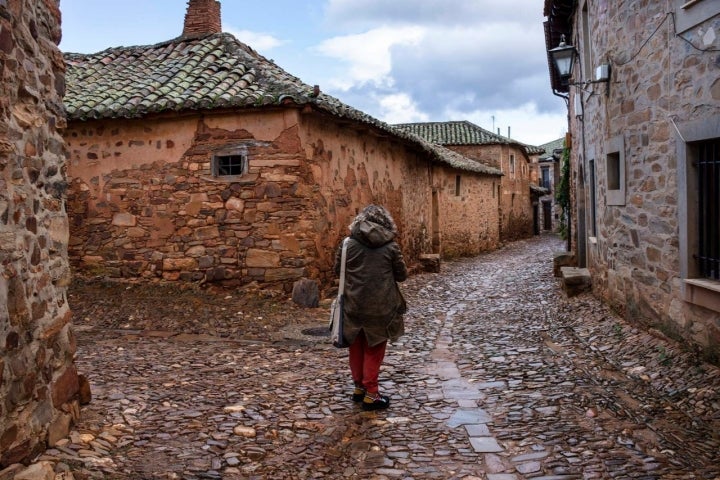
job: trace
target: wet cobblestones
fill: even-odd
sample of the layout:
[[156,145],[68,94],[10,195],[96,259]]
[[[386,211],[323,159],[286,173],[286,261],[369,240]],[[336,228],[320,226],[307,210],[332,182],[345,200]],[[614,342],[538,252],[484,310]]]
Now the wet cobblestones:
[[[282,303],[276,312],[286,328],[263,335],[237,335],[238,327],[213,320],[213,335],[161,329],[164,318],[153,324],[151,312],[144,312],[144,329],[101,328],[103,319],[90,316],[77,323],[79,370],[89,376],[94,396],[69,439],[37,459],[63,479],[115,478],[120,479],[302,479],[317,478],[545,480],[612,478],[655,479],[720,479],[720,373],[654,332],[637,329],[615,316],[589,294],[566,299],[552,275],[552,253],[563,248],[557,237],[543,236],[476,258],[444,263],[442,273],[415,275],[402,286],[411,307],[407,317],[407,335],[389,348],[380,387],[393,398],[388,412],[364,412],[348,399],[352,385],[347,371],[346,352],[319,341],[286,334],[324,324],[327,309],[298,310]],[[256,329],[269,318],[251,313]]]

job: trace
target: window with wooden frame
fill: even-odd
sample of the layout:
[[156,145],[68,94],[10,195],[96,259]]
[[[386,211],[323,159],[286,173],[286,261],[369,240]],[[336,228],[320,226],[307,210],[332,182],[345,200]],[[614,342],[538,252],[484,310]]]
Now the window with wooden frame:
[[249,172],[249,162],[247,150],[244,146],[232,149],[224,150],[216,153],[212,158],[211,167],[213,177],[224,178],[241,177]]

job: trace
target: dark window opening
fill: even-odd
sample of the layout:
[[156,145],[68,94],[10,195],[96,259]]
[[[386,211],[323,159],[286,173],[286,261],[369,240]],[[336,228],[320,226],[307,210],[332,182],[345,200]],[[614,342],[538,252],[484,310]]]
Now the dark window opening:
[[607,182],[609,190],[618,190],[621,188],[620,181],[620,157],[619,153],[611,153],[607,155]]
[[541,186],[546,189],[550,190],[551,188],[550,171],[549,167],[542,167],[541,170]]
[[455,189],[455,194],[456,196],[460,196],[461,190],[461,176],[459,175],[456,176]]
[[248,172],[248,163],[246,155],[228,155],[224,156],[216,156],[216,168],[217,176],[240,176]]
[[720,138],[697,143],[698,151],[698,249],[697,260],[701,275],[706,278],[720,280]]

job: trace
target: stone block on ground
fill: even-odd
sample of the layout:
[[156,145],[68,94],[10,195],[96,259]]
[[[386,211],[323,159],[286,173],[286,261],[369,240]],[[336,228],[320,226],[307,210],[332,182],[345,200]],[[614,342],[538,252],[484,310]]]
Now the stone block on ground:
[[570,252],[558,252],[554,254],[553,261],[553,272],[555,277],[561,277],[561,268],[566,267],[575,266],[576,262],[574,254]]
[[51,462],[41,461],[41,462],[33,464],[16,474],[13,480],[54,480],[55,476],[53,465]]
[[425,272],[434,273],[440,273],[440,254],[419,254],[420,269]]
[[587,268],[567,267],[561,267],[561,279],[563,291],[570,297],[574,296],[591,289],[592,284],[590,272]]
[[293,302],[302,306],[314,308],[319,307],[319,290],[317,282],[314,280],[304,278],[297,281],[293,284],[292,298]]

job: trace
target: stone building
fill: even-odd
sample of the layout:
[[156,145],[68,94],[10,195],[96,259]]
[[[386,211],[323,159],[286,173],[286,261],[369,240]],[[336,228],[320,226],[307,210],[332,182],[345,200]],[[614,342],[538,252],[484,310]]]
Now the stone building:
[[707,0],[689,2],[685,0],[620,0],[613,2],[546,0],[544,7],[547,50],[558,48],[563,36],[574,61],[571,78],[562,76],[551,62],[551,85],[556,94],[567,97],[572,141],[571,155],[574,196],[573,249],[580,263],[591,271],[593,289],[628,318],[651,325],[704,351],[707,358],[720,361],[720,147],[720,71],[716,56],[720,45],[720,2]]
[[69,150],[70,260],[79,268],[114,276],[221,282],[229,286],[255,282],[287,289],[300,277],[314,278],[324,284],[330,279],[335,250],[355,214],[369,203],[385,204],[394,215],[401,232],[400,242],[411,265],[423,254],[466,255],[497,245],[497,206],[492,194],[502,172],[390,126],[348,106],[299,80],[227,33],[220,33],[220,3],[213,0],[190,0],[182,36],[158,45],[114,48],[90,55],[66,54],[68,92],[64,100],[70,123],[65,136]]
[[468,121],[449,121],[402,124],[394,125],[398,128],[415,134],[434,144],[441,145],[471,159],[496,168],[502,171],[503,176],[495,185],[493,194],[499,203],[499,222],[500,240],[504,242],[528,237],[537,232],[537,213],[536,208],[539,196],[546,193],[530,181],[530,157],[535,154],[539,154],[543,151],[537,147],[526,145],[486,130]]
[[556,186],[559,185],[563,147],[565,139],[564,137],[539,146],[538,148],[542,149],[545,153],[532,155],[530,164],[531,172],[531,182],[545,189],[547,193],[543,194],[539,198],[538,223],[540,231],[556,231],[560,223],[561,208],[557,205],[555,198]]
[[57,46],[61,38],[58,1],[19,0],[0,3],[0,69],[3,73],[0,85],[0,438],[0,469],[11,475],[13,470],[11,465],[26,461],[67,435],[72,421],[79,415],[77,372],[73,360],[76,347],[71,325],[71,312],[65,297],[70,275],[67,257],[68,221],[64,206],[65,178],[65,149],[59,130],[65,126],[62,98],[64,83],[64,62]]

